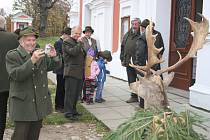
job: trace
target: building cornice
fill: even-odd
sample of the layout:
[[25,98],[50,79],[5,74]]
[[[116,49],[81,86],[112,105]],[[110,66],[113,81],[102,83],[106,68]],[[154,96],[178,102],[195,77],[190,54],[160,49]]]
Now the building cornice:
[[122,4],[122,3],[130,1],[131,0],[120,0],[120,4]]
[[11,19],[16,20],[14,19],[19,19],[19,16],[26,16],[28,18],[26,19],[33,20],[33,18],[26,14],[22,12],[17,12],[19,13],[14,14]]
[[102,8],[111,7],[112,5],[113,0],[85,0],[84,3],[86,5],[88,5],[91,10],[94,9],[98,9]]

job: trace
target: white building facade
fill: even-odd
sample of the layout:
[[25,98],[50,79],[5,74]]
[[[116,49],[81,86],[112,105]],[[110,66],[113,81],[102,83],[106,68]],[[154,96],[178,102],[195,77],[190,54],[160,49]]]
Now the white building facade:
[[69,27],[71,27],[79,25],[79,18],[80,14],[79,16],[80,8],[80,1],[78,0],[73,0],[71,3],[71,7],[69,16],[70,20]]
[[[121,66],[120,58],[120,51],[121,37],[124,33],[124,32],[130,28],[130,21],[134,18],[138,17],[142,20],[146,18],[153,20],[156,24],[155,29],[161,32],[165,47],[165,51],[163,57],[165,61],[161,66],[166,67],[176,62],[178,57],[175,50],[179,50],[183,56],[189,51],[190,45],[192,42],[192,37],[189,35],[191,31],[187,22],[183,20],[183,16],[186,16],[197,21],[196,12],[201,12],[210,20],[210,9],[207,7],[210,3],[208,0],[198,0],[200,1],[192,0],[80,0],[80,23],[83,28],[88,25],[92,26],[95,31],[94,34],[100,41],[102,50],[108,50],[112,51],[113,61],[108,64],[108,68],[111,76],[126,80],[127,80],[127,77],[125,68]],[[192,59],[183,66],[175,71],[176,73],[174,80],[171,85],[179,89],[190,90],[190,104],[199,107],[210,110],[210,78],[206,78],[210,69],[210,65],[206,65],[205,59],[210,59],[210,43],[206,43],[203,50],[199,50],[197,56],[197,62]],[[209,35],[206,42],[210,42]],[[196,76],[192,75],[195,70]]]
[[17,12],[19,13],[14,14],[11,19],[11,30],[12,32],[16,30],[17,29],[22,29],[29,26],[33,26],[32,25],[33,18],[29,16],[22,12]]
[[[207,63],[210,58],[209,54],[210,52],[210,35],[209,33],[206,39],[206,42],[203,49],[198,51],[197,56],[197,61],[196,76],[196,80],[194,85],[190,87],[190,104],[194,106],[208,110],[210,110],[210,78],[207,77],[209,77],[210,65],[207,64]],[[209,21],[210,19],[210,9],[208,5],[210,4],[210,1],[206,0],[204,0],[203,3],[203,12],[202,12]]]

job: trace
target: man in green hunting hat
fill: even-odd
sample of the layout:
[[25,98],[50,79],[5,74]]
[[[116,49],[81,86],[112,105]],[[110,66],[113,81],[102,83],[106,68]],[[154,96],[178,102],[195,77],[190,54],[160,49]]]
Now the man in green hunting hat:
[[50,46],[50,50],[48,54],[45,54],[45,51],[42,49],[36,49],[36,40],[38,37],[38,35],[32,27],[27,27],[20,31],[19,42],[20,44],[17,49],[12,50],[7,53],[6,58],[6,65],[7,71],[9,75],[10,86],[9,95],[9,112],[10,118],[14,121],[15,127],[14,132],[12,136],[12,140],[38,140],[43,118],[50,114],[52,109],[51,98],[48,92],[48,83],[47,72],[54,69],[61,64],[61,58],[56,53],[54,47]]
[[39,37],[38,33],[36,32],[34,28],[30,27],[27,27],[21,30],[18,38],[20,39],[20,38],[24,36],[33,35],[37,38]]

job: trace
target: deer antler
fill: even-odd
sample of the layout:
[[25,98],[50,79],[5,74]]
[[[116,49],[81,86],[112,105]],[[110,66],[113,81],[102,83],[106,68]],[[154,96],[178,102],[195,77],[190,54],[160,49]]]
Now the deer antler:
[[154,42],[155,44],[157,34],[155,35],[153,35],[153,24],[151,20],[150,23],[147,27],[146,30],[146,38],[148,50],[148,60],[146,64],[146,66],[137,66],[132,63],[129,65],[134,68],[145,75],[145,76],[155,72],[151,68],[152,66],[156,64],[164,62],[164,60],[158,58],[158,54],[160,53],[163,48],[162,47],[158,49],[158,48],[155,47]]
[[148,68],[145,70],[150,71],[151,67],[156,64],[164,62],[164,60],[158,58],[158,55],[163,48],[162,47],[158,49],[158,48],[155,47],[154,42],[155,44],[157,34],[155,35],[151,34],[153,33],[153,28],[152,21],[149,22],[151,23],[147,26],[146,31],[146,38],[148,50],[148,61],[146,67]]
[[146,75],[146,72],[142,69],[146,69],[142,67],[146,67],[144,66],[142,66],[134,65],[132,59],[130,60],[131,64],[128,65],[134,68],[138,71],[142,73],[144,75]]
[[185,17],[186,20],[189,21],[190,24],[194,33],[193,41],[190,49],[187,55],[182,59],[181,60],[181,56],[179,52],[178,53],[180,58],[178,62],[171,66],[167,68],[160,70],[157,71],[156,74],[160,75],[165,72],[174,70],[176,68],[180,66],[196,54],[197,50],[201,49],[203,46],[205,39],[208,34],[209,28],[209,22],[204,16],[199,13],[197,14],[203,18],[203,20],[199,23],[195,22],[190,19]]

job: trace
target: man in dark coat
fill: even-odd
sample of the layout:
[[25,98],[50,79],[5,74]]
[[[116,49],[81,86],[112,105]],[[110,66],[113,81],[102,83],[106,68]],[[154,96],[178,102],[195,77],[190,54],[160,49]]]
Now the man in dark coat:
[[[135,64],[142,66],[146,64],[147,56],[147,45],[145,32],[146,28],[149,24],[150,21],[147,19],[145,19],[141,24],[141,30],[142,34],[137,41],[136,50],[135,54],[136,56]],[[153,22],[153,35],[158,35],[156,36],[155,47],[157,48],[161,48],[161,47],[163,48],[159,54],[158,53],[159,60],[162,56],[164,51],[164,45],[163,40],[161,34],[161,33],[154,29],[155,24]],[[159,70],[160,68],[160,64],[157,64],[152,67],[153,70]]]
[[13,119],[15,127],[13,135],[11,140],[38,140],[43,118],[50,114],[52,110],[51,96],[48,92],[48,84],[47,71],[50,71],[57,67],[61,65],[61,58],[55,54],[57,53],[52,45],[48,54],[45,54],[44,49],[35,49],[36,45],[36,39],[38,35],[33,28],[27,27],[20,32],[19,39],[20,44],[17,49],[10,50],[6,56],[6,65],[7,71],[9,75],[10,86],[9,95],[9,114],[12,121]]
[[[149,24],[150,21],[147,19],[145,19],[141,24],[141,33],[142,33],[140,37],[138,39],[136,43],[137,44],[136,47],[136,53],[135,51],[136,61],[135,59],[134,64],[141,66],[145,66],[146,65],[146,61],[148,58],[148,50],[146,38],[145,32],[146,28]],[[155,47],[159,48],[163,47],[163,48],[159,55],[157,56],[160,58],[161,58],[164,51],[164,47],[163,40],[161,35],[159,31],[154,30],[154,25],[155,25],[153,22],[153,35],[155,35],[157,34],[155,43]],[[140,107],[144,108],[144,99],[140,97],[139,96],[140,100]],[[155,64],[152,68],[152,69],[157,70],[161,69],[160,68],[160,64]],[[144,76],[140,73],[139,74],[140,76]]]
[[[65,89],[65,80],[63,76],[64,67],[64,63],[62,59],[62,64],[61,68],[58,69],[53,71],[55,74],[56,72],[57,85],[56,89],[55,104],[55,110],[61,112],[65,111],[64,110],[64,105]],[[63,44],[63,40],[68,39],[70,37],[71,33],[71,28],[67,27],[66,27],[63,32],[61,37],[55,42],[54,46],[56,50],[56,52],[62,56],[63,55],[62,48]]]
[[76,106],[78,99],[79,96],[82,90],[82,88],[83,80],[82,82],[84,72],[85,58],[86,54],[84,49],[84,45],[81,41],[80,36],[81,38],[81,28],[78,26],[76,26],[72,28],[71,36],[69,39],[65,40],[64,39],[63,48],[64,68],[65,88],[65,96],[64,105],[65,117],[71,120],[78,120],[77,116],[81,115],[81,114],[77,112]]
[[[123,40],[121,44],[121,49],[120,58],[122,66],[126,67],[127,75],[128,79],[128,83],[129,85],[134,82],[136,82],[137,78],[136,70],[133,68],[129,66],[130,60],[132,59],[133,63],[136,60],[135,55],[136,42],[138,38],[140,35],[140,23],[141,23],[139,18],[135,18],[135,19],[131,21],[132,26],[130,30],[124,35]],[[137,94],[131,93],[131,98],[125,102],[130,103],[135,102],[139,101],[138,100]]]
[[5,31],[5,21],[6,21],[4,17],[0,15],[0,140],[4,139],[3,138],[5,128],[6,120],[7,106],[7,102],[9,94],[9,85],[8,74],[6,70],[5,57],[7,52],[10,50],[17,48],[19,43],[18,42],[17,37],[15,34],[11,33]]

